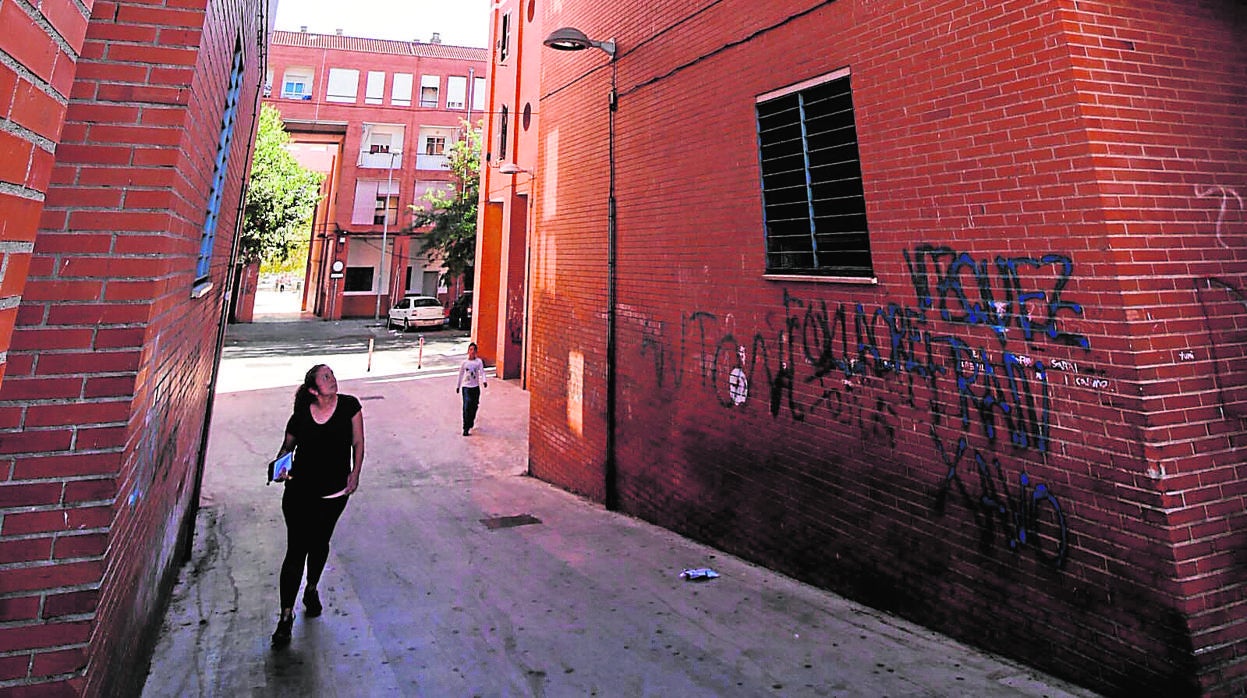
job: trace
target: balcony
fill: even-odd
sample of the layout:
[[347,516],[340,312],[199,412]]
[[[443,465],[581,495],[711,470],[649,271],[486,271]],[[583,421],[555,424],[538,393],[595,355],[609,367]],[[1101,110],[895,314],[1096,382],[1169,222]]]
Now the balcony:
[[416,167],[420,170],[438,170],[440,171],[449,169],[448,156],[444,155],[439,155],[417,154]]
[[401,153],[378,152],[376,153],[361,153],[358,166],[364,168],[392,169],[397,170],[402,168],[403,160]]

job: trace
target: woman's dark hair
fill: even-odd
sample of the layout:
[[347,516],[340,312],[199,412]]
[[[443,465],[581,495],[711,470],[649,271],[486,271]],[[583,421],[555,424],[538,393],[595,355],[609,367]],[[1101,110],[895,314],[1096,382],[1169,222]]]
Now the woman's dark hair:
[[295,412],[307,407],[316,400],[312,392],[315,387],[316,375],[320,368],[327,366],[327,364],[317,364],[308,370],[302,383],[297,390],[295,394],[293,407]]

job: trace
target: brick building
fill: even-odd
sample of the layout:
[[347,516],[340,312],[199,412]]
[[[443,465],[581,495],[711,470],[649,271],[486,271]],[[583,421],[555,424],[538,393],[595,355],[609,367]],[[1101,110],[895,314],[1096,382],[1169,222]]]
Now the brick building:
[[[646,3],[508,1],[495,8],[489,149],[533,175],[486,172],[480,289],[523,288],[523,375],[532,394],[530,470],[541,478],[742,556],[1110,694],[1240,695],[1247,687],[1247,551],[1244,327],[1247,316],[1247,8],[1240,2],[840,2],[708,3],[696,10]],[[540,94],[540,130],[504,128],[500,114]],[[558,45],[594,49],[565,54],[542,46],[543,38],[566,26]],[[505,245],[517,239],[532,251],[519,265]]]
[[189,542],[224,321],[228,276],[260,93],[271,4],[246,0],[188,0],[176,3],[0,0],[0,255],[4,255],[0,296],[0,351],[8,354],[0,398],[0,693],[7,695],[127,695],[136,691],[178,564]]
[[492,47],[486,86],[489,91],[490,115],[483,131],[481,181],[480,227],[476,253],[473,333],[483,359],[495,366],[498,376],[507,379],[524,378],[528,284],[527,266],[531,209],[537,155],[538,111],[540,76],[541,27],[536,4],[507,0],[495,4],[491,17]]
[[303,307],[327,319],[384,315],[392,299],[411,291],[452,301],[462,289],[462,280],[448,286],[438,281],[444,267],[421,251],[420,241],[410,233],[413,219],[410,206],[419,204],[426,192],[451,185],[445,149],[461,138],[462,122],[479,122],[484,111],[485,49],[443,45],[435,34],[431,42],[382,40],[301,32],[273,32],[265,100],[279,110],[295,144],[295,154],[308,167],[327,173],[322,196],[312,227]]

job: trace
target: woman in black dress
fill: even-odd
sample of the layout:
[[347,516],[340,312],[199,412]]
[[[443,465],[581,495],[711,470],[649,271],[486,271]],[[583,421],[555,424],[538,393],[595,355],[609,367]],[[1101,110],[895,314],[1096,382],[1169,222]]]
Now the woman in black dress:
[[306,585],[303,597],[306,614],[312,618],[322,612],[317,586],[327,560],[331,535],[349,497],[357,489],[364,456],[364,427],[360,402],[353,396],[338,393],[336,378],[328,365],[319,364],[308,371],[295,396],[293,412],[287,423],[284,440],[278,456],[293,450],[293,466],[285,482],[282,509],[287,529],[287,550],[280,572],[280,618],[271,642],[276,648],[289,643],[294,619],[294,603],[306,568]]

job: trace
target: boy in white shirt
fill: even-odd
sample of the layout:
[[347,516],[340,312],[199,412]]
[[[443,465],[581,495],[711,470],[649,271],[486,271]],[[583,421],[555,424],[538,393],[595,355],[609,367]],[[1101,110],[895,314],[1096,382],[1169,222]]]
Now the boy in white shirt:
[[467,437],[474,423],[479,404],[481,385],[487,387],[483,361],[477,357],[477,346],[474,342],[469,344],[467,352],[467,358],[461,366],[456,387],[456,393],[462,393],[463,409],[463,435]]

